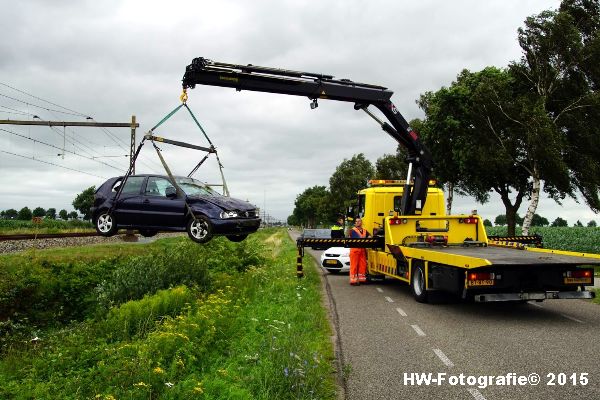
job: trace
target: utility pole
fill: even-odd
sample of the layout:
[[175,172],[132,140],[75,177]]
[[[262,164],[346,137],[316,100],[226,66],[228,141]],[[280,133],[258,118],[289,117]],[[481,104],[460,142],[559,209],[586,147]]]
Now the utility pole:
[[140,125],[136,123],[136,116],[132,114],[131,125],[131,134],[130,155],[130,165],[132,169],[132,174],[135,174],[135,162],[134,157],[136,142],[136,127]]

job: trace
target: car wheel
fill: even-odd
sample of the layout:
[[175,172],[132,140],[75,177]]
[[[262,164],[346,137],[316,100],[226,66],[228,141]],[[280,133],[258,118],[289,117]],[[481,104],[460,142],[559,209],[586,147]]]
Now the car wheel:
[[228,239],[233,242],[241,242],[246,239],[248,235],[244,234],[240,235],[226,235],[227,239]]
[[411,289],[413,296],[417,302],[423,303],[427,303],[427,294],[425,282],[425,272],[423,264],[414,262],[417,264],[412,267],[411,282]]
[[117,231],[117,225],[115,217],[106,210],[104,210],[97,214],[94,220],[94,224],[97,232],[102,236],[107,237],[113,236]]
[[156,235],[157,235],[158,231],[157,230],[145,229],[139,229],[139,232],[142,236],[147,237],[152,237]]
[[187,232],[190,239],[198,243],[205,243],[211,240],[213,235],[212,232],[212,225],[207,217],[200,215],[193,219],[189,219],[187,226]]

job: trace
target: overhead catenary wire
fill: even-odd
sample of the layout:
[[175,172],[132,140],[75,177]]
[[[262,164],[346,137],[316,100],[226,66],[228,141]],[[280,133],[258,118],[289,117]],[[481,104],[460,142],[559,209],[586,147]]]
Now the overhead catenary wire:
[[24,135],[2,128],[0,128],[0,131],[3,131],[13,135],[33,141],[35,143],[39,143],[58,150],[81,157],[87,159],[97,162],[113,169],[120,170],[119,168],[104,162],[96,160],[92,157],[85,156],[56,146],[34,138]]
[[23,155],[3,150],[0,150],[0,152],[18,157],[35,161],[50,165],[80,173],[96,177],[103,179],[106,179],[106,177],[101,176],[80,170],[77,169],[64,166],[47,161],[41,160],[37,158]]

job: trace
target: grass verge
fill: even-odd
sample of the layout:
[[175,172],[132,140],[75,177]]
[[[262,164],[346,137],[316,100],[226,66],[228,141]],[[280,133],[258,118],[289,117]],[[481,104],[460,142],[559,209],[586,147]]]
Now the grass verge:
[[[197,246],[185,238],[156,241],[148,256],[126,256],[120,261],[100,257],[87,263],[102,263],[112,266],[97,283],[95,293],[110,293],[111,303],[99,296],[83,318],[40,329],[35,336],[7,350],[0,361],[0,398],[54,398],[145,399],[219,398],[238,399],[335,398],[335,380],[332,364],[333,353],[328,322],[320,301],[320,283],[314,264],[306,265],[307,277],[299,281],[294,275],[295,247],[284,230],[263,230],[241,243],[232,243],[221,237],[204,246]],[[184,270],[186,262],[196,269],[207,271],[190,280],[180,279],[168,285],[148,283],[161,277],[165,265],[175,265]],[[126,294],[129,281],[137,285],[144,282],[145,293]],[[185,255],[179,258],[173,254],[161,261],[158,254],[174,250]],[[54,252],[52,263],[67,262]],[[142,272],[158,270],[147,275]],[[203,284],[193,283],[198,278]]]

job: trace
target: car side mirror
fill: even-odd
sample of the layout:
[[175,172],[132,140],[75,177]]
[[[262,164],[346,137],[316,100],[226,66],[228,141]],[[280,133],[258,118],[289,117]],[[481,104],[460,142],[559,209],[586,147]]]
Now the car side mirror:
[[166,188],[165,193],[165,194],[167,198],[176,198],[177,196],[177,191],[175,187],[171,186],[170,186]]

